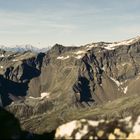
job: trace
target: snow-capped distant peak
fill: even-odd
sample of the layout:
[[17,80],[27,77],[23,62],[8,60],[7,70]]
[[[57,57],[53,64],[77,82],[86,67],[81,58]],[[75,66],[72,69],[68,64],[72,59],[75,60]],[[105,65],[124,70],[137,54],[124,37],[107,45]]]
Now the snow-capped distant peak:
[[16,45],[8,46],[0,45],[0,49],[2,49],[8,51],[18,52],[31,51],[35,52],[39,50],[39,48],[37,48],[29,44],[25,44],[27,45]]
[[18,52],[32,51],[33,52],[45,52],[49,50],[50,48],[49,47],[45,48],[38,48],[33,46],[29,44],[24,44],[26,45],[22,44],[24,45],[16,45],[8,46],[0,45],[0,49],[7,51]]
[[34,52],[38,51],[38,48],[35,47],[29,44],[24,44],[26,45],[18,45],[11,47],[13,50],[20,52],[29,51],[33,51]]

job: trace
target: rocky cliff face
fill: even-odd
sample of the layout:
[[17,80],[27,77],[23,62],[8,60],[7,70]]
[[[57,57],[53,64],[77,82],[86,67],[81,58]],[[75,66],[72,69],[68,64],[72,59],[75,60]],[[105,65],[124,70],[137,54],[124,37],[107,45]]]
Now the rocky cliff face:
[[[57,44],[50,50],[48,52],[44,53],[35,54],[31,52],[17,53],[1,51],[0,57],[1,73],[6,81],[10,81],[11,82],[10,86],[13,88],[12,84],[14,83],[18,85],[27,84],[24,94],[20,94],[19,91],[15,91],[15,95],[24,96],[41,97],[42,92],[48,94],[50,99],[56,99],[60,100],[65,99],[64,102],[74,103],[85,106],[86,105],[98,104],[112,100],[125,95],[126,94],[131,94],[135,89],[137,94],[139,91],[138,85],[140,66],[139,62],[140,56],[140,38],[138,37],[132,39],[120,42],[111,43],[101,42],[89,44],[79,47],[65,47],[61,45]],[[9,93],[13,94],[10,88]],[[135,88],[134,90],[133,84],[135,82]]]
[[[89,106],[93,103],[99,104],[107,101],[112,100],[125,95],[126,94],[132,94],[128,91],[131,91],[133,82],[137,83],[138,81],[140,68],[139,65],[139,51],[140,47],[139,38],[135,38],[130,40],[129,40],[118,43],[107,43],[103,42],[95,43],[79,47],[80,48],[66,48],[62,46],[58,45],[54,46],[45,56],[43,60],[43,63],[40,76],[35,78],[31,80],[29,88],[29,94],[35,97],[40,96],[41,92],[45,92],[52,93],[49,95],[55,98],[57,97],[60,98],[65,96],[66,101],[69,102],[72,100],[77,103],[89,105]],[[35,89],[32,87],[39,81]],[[134,89],[138,91],[138,88]]]
[[[0,50],[0,89],[1,87],[0,96],[0,106],[4,107],[8,110],[16,115],[22,121],[26,124],[26,119],[41,115],[44,113],[47,113],[47,118],[51,114],[55,114],[56,112],[60,112],[60,116],[59,121],[63,123],[63,118],[67,109],[72,108],[72,109],[76,108],[80,109],[84,107],[95,107],[99,105],[108,103],[119,98],[123,98],[134,94],[139,95],[140,91],[139,85],[140,77],[140,37],[135,38],[119,42],[115,42],[111,43],[101,42],[93,43],[78,47],[65,47],[61,45],[57,44],[53,46],[50,50],[45,53],[38,53],[38,54],[28,51],[23,53],[7,52],[9,51]],[[53,130],[60,123],[56,123],[53,128],[46,128],[49,130]],[[40,130],[32,130],[42,132],[41,127]],[[25,129],[30,127],[25,125]],[[41,118],[44,119],[44,116]]]
[[2,103],[4,106],[9,104],[12,100],[13,101],[20,99],[17,97],[25,97],[27,94],[28,96],[28,85],[30,80],[34,77],[36,77],[40,75],[43,58],[45,55],[44,53],[40,53],[36,55],[31,52],[20,53],[16,53],[1,51],[1,55],[0,60],[1,58],[0,64],[1,72],[0,80],[1,90],[1,95]]

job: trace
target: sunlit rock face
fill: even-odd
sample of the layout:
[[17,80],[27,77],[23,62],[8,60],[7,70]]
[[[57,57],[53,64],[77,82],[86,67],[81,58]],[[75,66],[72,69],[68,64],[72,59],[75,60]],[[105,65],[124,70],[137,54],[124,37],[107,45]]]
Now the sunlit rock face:
[[75,120],[68,123],[62,125],[57,128],[55,136],[56,139],[140,139],[140,116],[136,117],[138,118],[126,117],[125,119],[113,120],[101,120],[97,121],[84,119],[79,120]]
[[[89,108],[94,109],[100,105],[103,107],[109,102],[113,102],[107,108],[103,108],[102,112],[102,116],[104,116],[104,109],[109,110],[113,106],[115,101],[119,98],[129,97],[129,95],[137,95],[139,98],[140,90],[139,86],[140,80],[140,37],[139,37],[119,42],[110,43],[106,42],[98,42],[76,47],[72,46],[66,47],[58,44],[54,45],[51,49],[44,53],[36,53],[31,51],[21,52],[15,52],[0,50],[0,106],[7,108],[7,110],[11,112],[23,122],[21,123],[24,128],[33,132],[42,133],[54,130],[60,125],[69,121],[77,119],[85,118],[87,115],[95,117],[91,112],[79,112],[76,117],[76,113],[82,109],[86,110]],[[109,122],[109,127],[106,121],[102,122],[92,120],[97,118],[90,117],[91,120],[82,120],[82,122],[74,121],[72,126],[80,126],[76,128],[81,130],[76,136],[73,130],[69,131],[68,137],[84,138],[88,137],[87,133],[91,130],[91,138],[101,137],[109,138],[118,137],[116,133],[126,130],[127,133],[123,134],[120,137],[123,137],[130,132],[133,137],[133,130],[132,132],[126,129],[119,125],[120,122],[111,120]],[[116,115],[117,114],[115,109],[123,106],[122,110],[122,114],[126,114],[124,117],[133,115],[135,109],[137,113],[140,106],[132,102],[133,97],[132,96],[128,102],[132,103],[132,107],[124,102],[116,102],[117,106],[110,110]],[[92,124],[99,124],[99,127]],[[83,121],[87,125],[83,126]],[[100,110],[98,115],[100,118]],[[27,121],[23,121],[24,118]]]
[[[50,93],[49,98],[52,99],[57,99],[58,102],[63,103],[67,102],[72,105],[75,104],[78,106],[91,106],[95,104],[101,104],[106,102],[111,101],[119,97],[128,95],[132,93],[140,93],[139,85],[140,61],[140,37],[136,37],[128,40],[117,42],[97,42],[77,47],[74,46],[66,47],[58,44],[54,45],[51,49],[44,53],[36,53],[33,51],[17,52],[13,52],[4,50],[0,50],[0,74],[4,77],[3,81],[0,81],[1,85],[8,91],[2,91],[5,95],[2,99],[3,106],[9,105],[13,100],[9,94],[19,99],[20,98],[16,96],[25,97],[29,96],[37,98],[41,97],[41,93]],[[22,93],[18,90],[21,86],[24,88]],[[9,82],[7,87],[4,81]],[[18,88],[15,91],[15,85]],[[5,104],[5,98],[7,99]]]

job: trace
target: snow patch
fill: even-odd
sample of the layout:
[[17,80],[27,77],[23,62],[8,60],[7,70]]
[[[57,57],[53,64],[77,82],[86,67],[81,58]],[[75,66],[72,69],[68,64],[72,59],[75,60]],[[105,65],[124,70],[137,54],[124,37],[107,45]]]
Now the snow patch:
[[111,77],[109,78],[115,82],[117,86],[119,86],[123,83],[121,83],[115,79]]
[[4,54],[2,54],[1,53],[0,58],[3,58],[4,56]]
[[88,123],[89,125],[94,126],[98,126],[99,125],[99,121],[95,121],[91,120],[93,121],[89,120]]
[[10,105],[14,105],[15,104],[13,100]]
[[95,47],[93,48],[98,47],[98,43],[89,43],[91,44],[87,44],[86,47],[88,49],[92,49],[93,47]]
[[14,59],[11,61],[15,62],[19,60],[18,59]]
[[41,99],[45,98],[49,98],[50,97],[50,93],[44,92],[42,93],[41,94]]
[[105,66],[104,67],[103,65],[102,70],[105,71]]
[[65,56],[60,56],[56,58],[60,60],[65,60],[71,57],[68,56],[64,57]]
[[110,50],[114,50],[114,48],[115,50],[114,45],[110,44],[106,47],[104,47],[105,49]]
[[128,86],[124,88],[124,93],[125,95],[128,89]]
[[50,93],[46,92],[41,93],[41,96],[39,97],[35,97],[29,96],[30,99],[37,99],[41,100],[39,99],[49,98],[50,97]]
[[112,42],[108,43],[104,42],[102,43],[104,44],[100,45],[99,42],[95,43],[91,43],[84,46],[88,49],[92,49],[94,47],[99,47],[97,46],[104,48],[108,50],[114,50],[116,47],[121,46],[127,45],[127,46],[132,44],[140,40],[140,36],[135,37],[137,38],[133,38],[131,39],[125,40],[118,42],[114,42],[110,43]]
[[75,138],[77,139],[81,139],[84,135],[88,133],[88,126],[86,125],[84,125],[82,129],[81,128],[77,134],[76,132]]
[[73,121],[71,122],[70,122],[66,124],[64,124],[59,127],[58,126],[55,136],[56,137],[68,136],[66,137],[70,138],[70,137],[73,132],[77,127],[77,121]]
[[104,47],[104,48],[109,50],[113,50],[116,48],[114,47],[121,46],[128,45],[126,46],[130,45],[135,42],[139,40],[140,39],[139,35],[138,37],[127,40],[122,41],[118,42],[111,43]]
[[135,133],[140,133],[140,115],[137,119],[136,123],[134,124],[133,131]]
[[129,63],[123,63],[121,65],[123,66],[128,65],[132,65]]
[[86,51],[82,50],[75,52],[76,55],[82,54],[86,53]]
[[40,99],[40,97],[35,97],[29,96],[30,99]]
[[132,118],[133,117],[129,116],[123,119],[121,119],[127,122],[131,121]]
[[81,55],[79,55],[74,58],[79,59],[80,59],[84,56]]
[[84,119],[80,120],[75,120],[68,123],[62,125],[58,127],[55,134],[55,138],[59,138],[64,137],[66,139],[72,139],[72,133],[75,131],[77,131],[75,135],[75,139],[80,139],[89,132],[88,126],[90,125],[91,126],[98,126],[99,122],[95,121],[88,121],[87,120],[88,124],[83,124],[86,123],[86,120],[82,120]]
[[124,66],[128,63],[123,63],[122,66]]

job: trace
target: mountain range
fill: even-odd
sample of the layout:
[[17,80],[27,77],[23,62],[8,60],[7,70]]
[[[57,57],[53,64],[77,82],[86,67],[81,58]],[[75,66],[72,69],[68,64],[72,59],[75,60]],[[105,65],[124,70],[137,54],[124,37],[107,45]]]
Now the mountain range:
[[50,48],[51,47],[41,48],[35,47],[29,44],[24,44],[26,45],[14,45],[10,46],[0,45],[0,49],[7,51],[17,52],[21,52],[30,51],[37,53],[41,52],[45,52],[49,50]]
[[89,119],[94,119],[123,117],[139,115],[140,112],[138,107],[139,103],[140,87],[139,89],[140,77],[140,38],[138,35],[137,37],[119,42],[95,42],[77,47],[74,46],[68,47],[58,44],[56,44],[48,50],[40,51],[29,44],[21,47],[17,46],[11,50],[2,46],[0,52],[0,106],[15,115],[19,120],[23,130],[33,133],[41,134],[55,130],[58,126],[71,120],[84,118]]

